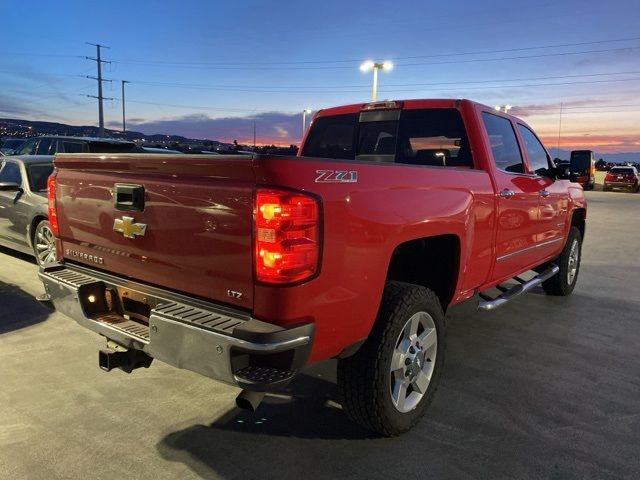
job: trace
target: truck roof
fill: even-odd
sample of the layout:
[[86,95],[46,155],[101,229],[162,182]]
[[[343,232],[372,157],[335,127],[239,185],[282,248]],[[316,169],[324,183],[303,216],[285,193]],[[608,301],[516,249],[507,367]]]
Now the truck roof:
[[466,99],[393,99],[374,102],[359,103],[333,107],[328,108],[318,111],[317,116],[341,115],[342,114],[356,113],[360,111],[366,106],[373,103],[398,102],[403,104],[402,108],[412,109],[419,108],[458,108],[462,102],[472,104],[481,105],[492,109],[494,108]]

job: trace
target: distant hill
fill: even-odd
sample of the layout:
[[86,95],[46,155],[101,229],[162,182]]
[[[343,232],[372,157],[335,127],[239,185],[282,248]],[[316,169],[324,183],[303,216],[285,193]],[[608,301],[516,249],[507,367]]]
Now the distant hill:
[[[75,126],[61,123],[15,119],[0,118],[0,137],[20,137],[38,135],[56,135],[79,136],[87,136],[96,137],[98,134],[98,127],[94,126]],[[123,138],[129,140],[135,140],[144,139],[151,142],[156,141],[186,143],[195,143],[206,142],[215,144],[220,142],[206,140],[190,139],[182,136],[161,134],[148,135],[135,131],[129,131],[123,136],[121,131],[108,129],[105,128],[105,136],[112,138]]]

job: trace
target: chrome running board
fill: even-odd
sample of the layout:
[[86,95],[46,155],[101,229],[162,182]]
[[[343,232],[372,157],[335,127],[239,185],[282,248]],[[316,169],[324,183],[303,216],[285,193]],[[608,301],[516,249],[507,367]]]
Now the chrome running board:
[[483,311],[489,311],[494,310],[540,284],[558,273],[560,268],[553,263],[549,268],[539,274],[530,280],[526,281],[518,277],[513,278],[520,283],[510,288],[499,285],[495,287],[504,293],[494,298],[482,293],[478,294],[481,299],[478,305],[478,310]]

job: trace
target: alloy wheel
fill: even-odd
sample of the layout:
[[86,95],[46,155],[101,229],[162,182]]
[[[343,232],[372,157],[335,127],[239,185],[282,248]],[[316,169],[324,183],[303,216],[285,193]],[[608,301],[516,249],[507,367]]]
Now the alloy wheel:
[[392,357],[390,369],[390,389],[392,402],[396,409],[402,413],[408,412],[416,408],[426,393],[429,386],[434,369],[437,352],[437,333],[434,320],[428,313],[422,311],[416,313],[409,318],[399,336]]

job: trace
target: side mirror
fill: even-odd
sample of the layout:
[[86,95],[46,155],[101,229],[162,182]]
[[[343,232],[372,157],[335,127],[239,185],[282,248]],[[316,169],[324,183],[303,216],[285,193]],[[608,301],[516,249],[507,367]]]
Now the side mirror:
[[559,179],[563,180],[570,179],[571,177],[570,166],[567,164],[561,164],[556,167],[556,178]]
[[17,192],[18,191],[22,191],[22,189],[20,185],[14,182],[0,182],[0,191],[13,191]]

